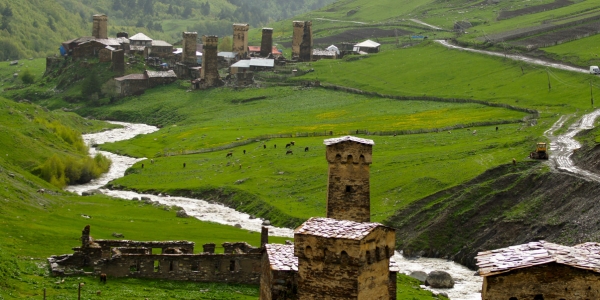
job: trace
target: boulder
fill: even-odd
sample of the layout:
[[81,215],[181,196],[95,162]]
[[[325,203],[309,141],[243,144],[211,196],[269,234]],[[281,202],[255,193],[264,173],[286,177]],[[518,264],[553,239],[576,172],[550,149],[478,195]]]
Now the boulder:
[[269,220],[264,220],[262,223],[263,226],[270,226],[271,224]]
[[418,280],[423,283],[426,281],[427,277],[428,276],[426,272],[422,271],[414,271],[410,273],[409,276]]
[[152,200],[148,197],[141,197],[141,200],[144,201],[149,201]]
[[433,271],[428,274],[428,275],[425,282],[425,285],[430,286],[434,288],[453,288],[454,286],[454,281],[451,275],[448,273],[444,271]]
[[180,218],[187,218],[190,216],[183,210],[179,210],[176,212],[176,216]]
[[238,223],[233,226],[237,228],[242,228],[241,224]]

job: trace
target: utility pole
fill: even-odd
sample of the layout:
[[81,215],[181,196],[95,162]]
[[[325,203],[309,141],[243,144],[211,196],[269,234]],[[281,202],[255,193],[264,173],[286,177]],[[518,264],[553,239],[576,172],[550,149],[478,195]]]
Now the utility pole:
[[594,106],[594,102],[593,91],[592,86],[592,82],[590,79],[590,87],[591,101],[592,109]]
[[548,85],[549,92],[550,90],[551,92],[551,84],[549,75],[549,71],[547,70]]

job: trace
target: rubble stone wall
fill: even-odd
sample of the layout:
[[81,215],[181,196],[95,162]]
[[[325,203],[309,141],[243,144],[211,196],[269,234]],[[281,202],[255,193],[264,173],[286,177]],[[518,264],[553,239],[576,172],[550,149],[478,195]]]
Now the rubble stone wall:
[[298,272],[290,270],[291,271],[272,270],[266,251],[263,256],[261,266],[260,289],[260,300],[293,300],[298,299],[297,292],[298,294]]
[[237,53],[239,59],[247,58],[248,54],[248,36],[249,24],[233,24],[233,45],[232,52]]
[[99,264],[99,271],[109,276],[120,277],[147,278],[181,280],[208,282],[239,283],[256,285],[260,283],[261,262],[261,253],[255,254],[214,254],[210,255],[204,254],[144,255],[132,254],[117,256],[103,261]]
[[349,220],[359,222],[370,222],[370,165],[372,162],[372,146],[350,141],[343,142],[331,145],[326,147],[326,158],[329,164],[328,187],[327,212],[327,217],[342,220]]
[[482,291],[482,300],[490,300],[523,299],[541,299],[548,300],[571,299],[600,299],[600,274],[593,271],[586,270],[555,263],[547,264],[514,270],[509,272],[497,275],[484,277],[484,281]]
[[112,68],[114,72],[120,75],[124,74],[125,70],[125,59],[124,50],[117,50],[112,52]]

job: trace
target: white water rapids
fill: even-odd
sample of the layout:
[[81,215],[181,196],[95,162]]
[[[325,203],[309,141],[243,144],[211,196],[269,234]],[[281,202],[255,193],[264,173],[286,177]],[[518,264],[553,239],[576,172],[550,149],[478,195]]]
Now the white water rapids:
[[[239,223],[244,229],[260,232],[262,224],[262,219],[251,219],[249,215],[219,204],[212,204],[206,201],[190,198],[152,195],[153,194],[142,194],[134,192],[104,189],[102,187],[112,180],[122,177],[127,169],[137,162],[146,159],[127,157],[104,151],[99,151],[94,148],[90,147],[90,155],[94,156],[98,152],[110,158],[112,162],[109,172],[87,184],[70,186],[65,189],[69,191],[80,194],[86,191],[97,189],[106,195],[127,200],[134,198],[148,197],[153,201],[166,205],[183,207],[187,214],[200,220],[213,222],[232,226]],[[474,271],[451,261],[429,258],[407,259],[397,252],[395,258],[399,265],[402,273],[408,274],[414,271],[423,271],[428,273],[435,270],[441,270],[450,273],[456,281],[455,287],[451,289],[430,289],[437,292],[445,292],[454,300],[481,300],[480,293],[482,281],[479,276],[474,276]],[[123,126],[122,128],[97,133],[82,135],[88,145],[125,140],[130,139],[140,134],[146,134],[158,131],[157,127],[141,124],[135,124],[120,122],[109,122]],[[269,226],[269,234],[274,236],[293,237],[293,229]]]

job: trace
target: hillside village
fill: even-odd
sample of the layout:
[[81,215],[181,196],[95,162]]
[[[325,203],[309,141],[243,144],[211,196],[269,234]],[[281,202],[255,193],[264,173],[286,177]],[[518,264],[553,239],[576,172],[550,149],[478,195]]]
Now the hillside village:
[[[598,50],[600,9],[593,1],[449,1],[361,0],[317,1],[317,10],[288,18],[258,22],[247,14],[256,8],[236,1],[191,2],[182,17],[180,4],[163,0],[138,0],[155,31],[129,26],[121,1],[102,1],[94,8],[83,2],[77,9],[91,36],[79,36],[71,29],[51,56],[0,62],[0,183],[0,261],[0,297],[57,299],[66,297],[120,299],[368,299],[547,300],[600,298],[600,225],[596,217],[600,210],[599,125],[596,98],[600,86]],[[19,39],[27,3],[20,7],[0,1],[0,47],[7,37]],[[24,22],[36,28],[63,22],[55,12],[49,21]],[[184,25],[177,35],[161,33]],[[220,22],[210,30],[195,25]]]

